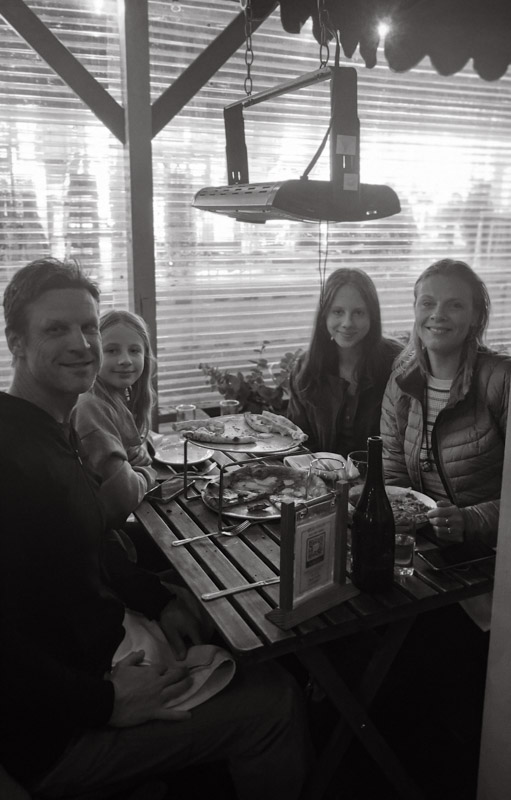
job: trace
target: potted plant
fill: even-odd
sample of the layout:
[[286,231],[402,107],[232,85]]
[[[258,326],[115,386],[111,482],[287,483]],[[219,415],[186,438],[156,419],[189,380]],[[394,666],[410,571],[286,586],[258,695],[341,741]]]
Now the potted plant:
[[286,406],[290,375],[297,360],[303,351],[302,348],[284,354],[278,362],[270,363],[264,354],[267,345],[270,341],[265,340],[260,347],[253,351],[259,354],[258,359],[250,359],[252,366],[247,374],[243,374],[240,370],[236,371],[220,368],[204,363],[199,364],[199,368],[209,378],[210,386],[227,399],[237,399],[240,404],[240,411],[246,411],[259,412],[264,409],[272,410],[277,413],[282,413]]

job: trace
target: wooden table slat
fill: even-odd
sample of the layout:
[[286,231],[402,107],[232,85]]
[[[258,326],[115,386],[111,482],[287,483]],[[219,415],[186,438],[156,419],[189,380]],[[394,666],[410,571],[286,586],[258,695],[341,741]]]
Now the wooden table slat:
[[330,609],[322,615],[331,623],[338,625],[349,621],[351,622],[358,618],[349,607],[347,603],[342,603]]
[[409,604],[411,600],[410,596],[404,592],[398,582],[396,581],[391,588],[384,592],[374,594],[374,597],[385,606],[389,608],[397,607]]
[[415,573],[415,575],[404,578],[398,578],[401,589],[415,599],[421,599],[433,596],[437,594],[437,590],[422,580],[419,575]]
[[[238,537],[239,539],[247,543],[249,547],[255,550],[260,557],[274,568],[278,573],[280,565],[280,549],[278,543],[273,540],[268,534],[266,528],[258,524],[254,524]],[[182,505],[204,529],[212,531],[216,530],[218,521],[216,514],[208,509],[199,501],[183,501]],[[229,520],[228,524],[233,523],[240,520]],[[230,538],[225,537],[224,541]]]
[[348,606],[352,608],[357,616],[361,618],[368,617],[382,608],[382,604],[373,596],[365,593],[361,593],[348,601]]
[[[149,503],[143,502],[136,512],[136,516],[142,524],[149,526],[154,540],[176,568],[188,585],[199,595],[208,591],[214,591],[218,587],[197,563],[191,554],[187,552],[185,547],[179,548],[172,548],[170,543],[175,537],[161,517]],[[231,644],[234,650],[239,652],[250,651],[263,645],[260,638],[243,619],[237,615],[232,615],[232,623],[230,627]],[[226,607],[231,607],[227,599],[220,599],[211,604],[208,613],[215,622],[219,623],[224,617]]]

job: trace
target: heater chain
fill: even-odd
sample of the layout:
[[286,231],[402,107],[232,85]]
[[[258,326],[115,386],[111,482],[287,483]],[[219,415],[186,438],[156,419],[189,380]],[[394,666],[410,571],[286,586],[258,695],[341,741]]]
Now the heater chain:
[[239,0],[241,8],[245,16],[245,42],[246,44],[245,53],[246,75],[244,83],[244,89],[248,97],[252,94],[253,82],[251,74],[251,69],[254,59],[254,54],[252,44],[252,25],[253,21],[252,0]]
[[319,26],[320,32],[320,43],[319,54],[320,68],[325,68],[328,63],[330,55],[329,42],[329,33],[331,33],[331,27],[329,13],[326,4],[326,0],[317,0]]

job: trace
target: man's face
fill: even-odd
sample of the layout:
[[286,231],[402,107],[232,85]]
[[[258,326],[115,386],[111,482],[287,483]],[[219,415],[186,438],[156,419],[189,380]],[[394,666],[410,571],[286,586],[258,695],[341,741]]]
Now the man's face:
[[57,399],[67,397],[71,400],[91,386],[99,369],[101,361],[101,349],[97,303],[86,289],[76,288],[48,290],[26,308],[26,329],[23,335],[10,335],[9,342],[12,351],[16,357],[16,373],[23,381],[25,388],[36,396],[44,396]]

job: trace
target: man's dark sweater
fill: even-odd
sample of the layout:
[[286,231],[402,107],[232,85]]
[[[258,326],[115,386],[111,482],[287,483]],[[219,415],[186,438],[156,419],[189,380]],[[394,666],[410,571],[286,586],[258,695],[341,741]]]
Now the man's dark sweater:
[[105,726],[111,716],[114,699],[113,684],[103,677],[124,634],[122,623],[125,605],[156,619],[171,596],[153,574],[144,572],[128,561],[117,539],[104,530],[104,513],[98,500],[96,479],[83,465],[75,434],[32,403],[0,393],[0,618],[2,641],[0,681],[0,712],[1,722],[0,763],[24,785],[51,767],[71,740],[84,729]]

